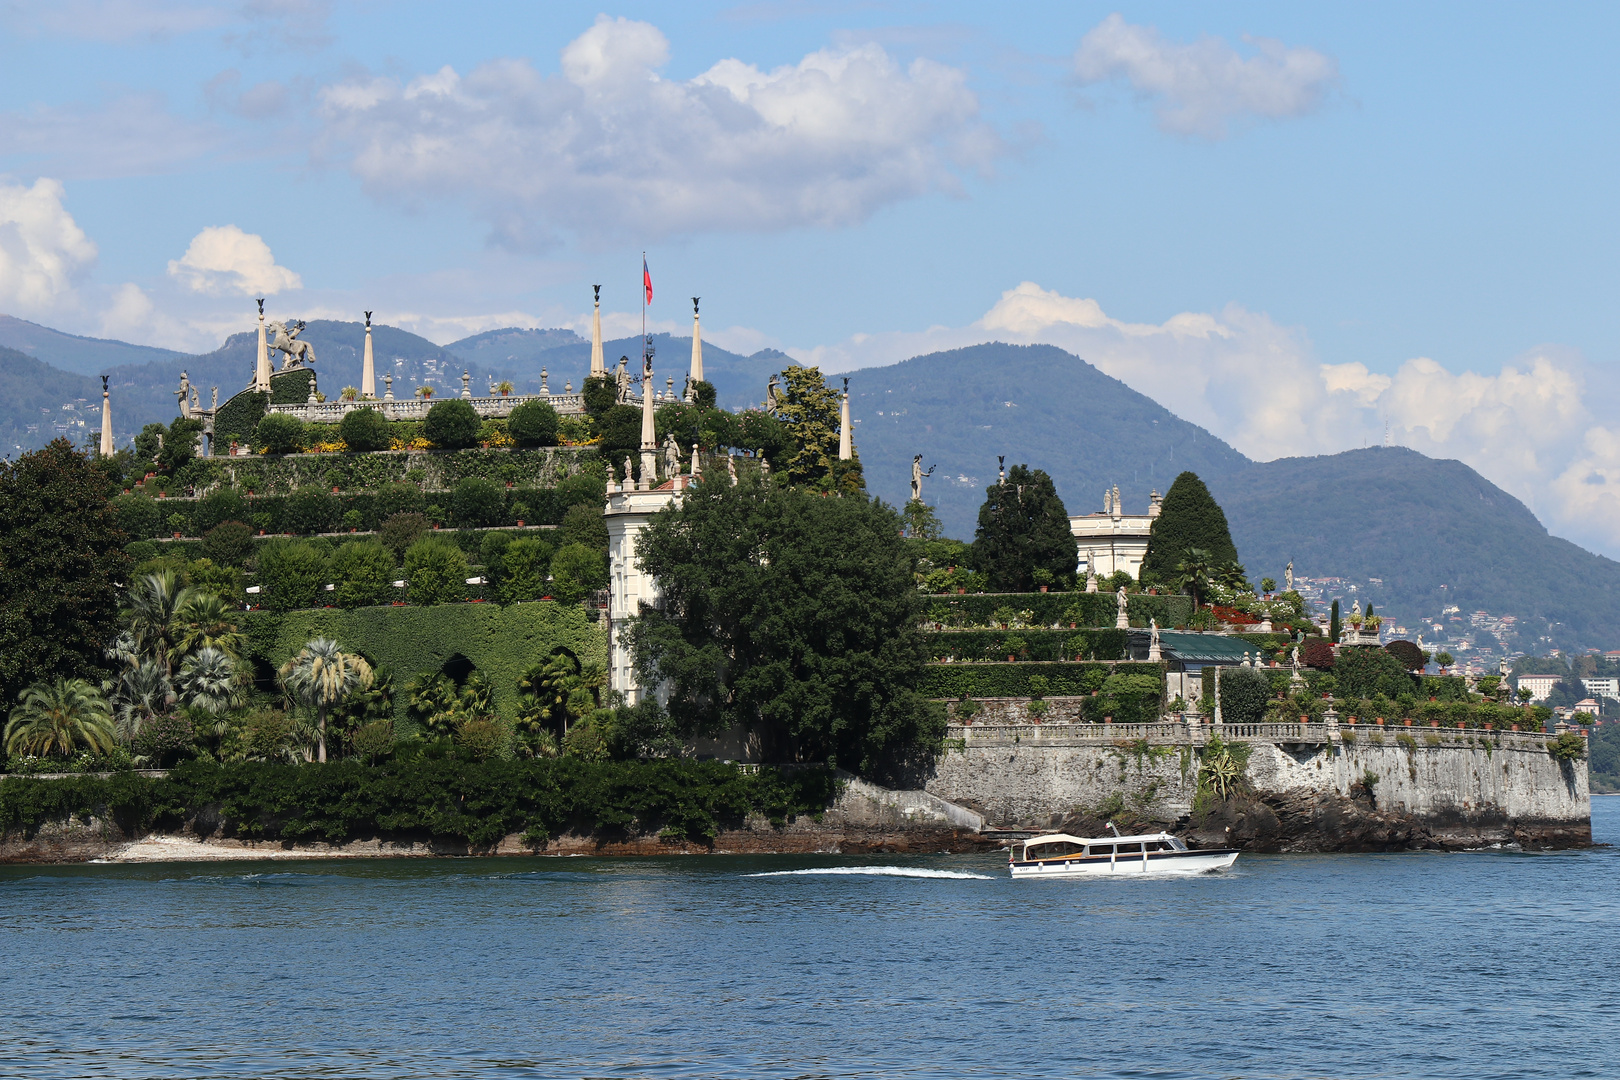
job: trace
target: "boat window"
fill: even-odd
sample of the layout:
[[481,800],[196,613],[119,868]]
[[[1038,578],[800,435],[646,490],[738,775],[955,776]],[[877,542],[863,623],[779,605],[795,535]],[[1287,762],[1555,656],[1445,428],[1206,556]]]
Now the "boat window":
[[1080,850],[1079,846],[1069,842],[1064,841],[1050,843],[1033,847],[1026,847],[1026,860],[1048,859],[1061,857],[1073,854]]
[[1187,845],[1178,838],[1172,838],[1168,843],[1172,850],[1180,851],[1184,851],[1188,850]]
[[1088,850],[1088,854],[1095,856],[1108,856],[1112,854],[1113,850],[1113,845],[1092,845]]
[[1116,850],[1119,855],[1132,854],[1140,854],[1143,846],[1139,843],[1125,843],[1116,845]]

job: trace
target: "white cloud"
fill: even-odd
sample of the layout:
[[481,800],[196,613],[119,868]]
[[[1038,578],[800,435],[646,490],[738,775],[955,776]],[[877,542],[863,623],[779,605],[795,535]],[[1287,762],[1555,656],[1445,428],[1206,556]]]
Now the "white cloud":
[[0,183],[0,303],[12,314],[41,314],[73,300],[74,283],[92,266],[98,250],[63,205],[64,185],[57,179],[40,178],[30,187]]
[[1410,358],[1392,374],[1375,373],[1360,363],[1321,365],[1304,333],[1233,304],[1218,313],[1181,313],[1158,325],[1113,320],[1094,299],[1068,297],[1027,281],[1006,292],[981,319],[966,327],[934,327],[922,332],[860,335],[836,346],[786,350],[797,359],[836,372],[993,340],[1053,344],[1067,350],[1257,459],[1333,453],[1382,442],[1387,421],[1393,441],[1436,458],[1457,458],[1526,503],[1554,532],[1598,551],[1620,558],[1620,428],[1598,421],[1608,411],[1589,386],[1593,373],[1576,354],[1548,348],[1534,350],[1492,373],[1452,372],[1431,358]]
[[649,24],[603,16],[561,53],[561,75],[545,75],[523,60],[492,61],[463,76],[449,66],[406,82],[368,75],[321,90],[323,129],[318,158],[344,164],[372,195],[410,205],[433,199],[463,200],[491,223],[494,238],[513,249],[545,245],[567,231],[595,238],[626,235],[652,237],[712,230],[763,230],[858,223],[882,206],[933,191],[955,192],[960,169],[987,169],[1002,151],[1002,142],[980,118],[979,104],[962,71],[922,58],[903,67],[876,44],[824,50],[769,72],[732,58],[685,82],[658,75],[670,52],[664,34]]
[[168,262],[168,273],[193,292],[214,295],[271,296],[283,291],[302,288],[301,278],[297,273],[276,264],[270,248],[260,235],[246,233],[234,224],[205,228],[194,237],[182,257]]
[[1073,70],[1082,85],[1124,79],[1140,97],[1156,100],[1159,126],[1169,132],[1215,139],[1225,138],[1231,120],[1247,117],[1279,118],[1303,115],[1317,108],[1338,77],[1337,63],[1330,57],[1306,47],[1290,48],[1271,38],[1245,38],[1255,53],[1247,58],[1220,38],[1204,38],[1189,45],[1165,41],[1156,28],[1129,24],[1116,12],[1086,34],[1074,55]]

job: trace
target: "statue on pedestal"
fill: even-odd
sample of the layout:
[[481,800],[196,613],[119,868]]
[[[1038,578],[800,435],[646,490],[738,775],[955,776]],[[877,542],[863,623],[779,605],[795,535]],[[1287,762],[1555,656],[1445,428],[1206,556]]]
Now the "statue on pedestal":
[[1162,660],[1159,629],[1156,622],[1156,618],[1150,618],[1150,644],[1148,656],[1148,662],[1157,662]]
[[1288,591],[1294,591],[1294,571],[1291,559],[1285,569],[1285,575],[1286,587]]
[[628,403],[630,396],[630,378],[628,372],[628,356],[621,356],[615,375],[617,390],[617,402],[621,404]]
[[312,365],[316,362],[315,353],[309,342],[298,340],[298,336],[307,326],[302,320],[294,320],[290,324],[279,321],[269,322],[266,326],[267,332],[273,335],[266,348],[271,351],[281,351],[284,355],[280,370],[287,371],[302,367],[306,364]]
[[1086,593],[1096,593],[1098,589],[1098,578],[1096,572],[1096,554],[1094,549],[1088,549],[1087,556]]
[[679,474],[680,468],[679,447],[673,435],[667,435],[665,449],[665,460],[666,476],[671,478]]
[[633,483],[634,476],[633,471],[633,462],[630,455],[626,455],[624,462],[624,482],[627,487]]
[[780,405],[781,395],[778,386],[778,376],[773,374],[768,382],[767,395],[764,405],[766,413],[774,414]]
[[1117,611],[1116,628],[1123,629],[1129,629],[1128,602],[1126,589],[1122,584],[1118,589],[1116,595]]
[[734,456],[728,454],[727,459],[727,467],[731,486],[736,486],[738,482],[738,476],[735,464],[735,460]]

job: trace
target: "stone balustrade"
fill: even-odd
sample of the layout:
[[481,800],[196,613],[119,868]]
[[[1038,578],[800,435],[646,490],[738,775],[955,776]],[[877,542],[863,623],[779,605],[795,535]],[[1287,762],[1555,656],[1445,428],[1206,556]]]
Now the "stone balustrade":
[[1154,745],[1202,745],[1214,736],[1229,742],[1317,745],[1339,742],[1348,745],[1371,744],[1397,745],[1397,736],[1406,735],[1422,746],[1479,746],[1485,742],[1502,749],[1544,749],[1558,734],[1447,727],[1326,723],[1255,723],[1214,725],[1195,713],[1185,718],[1137,724],[1048,722],[1036,724],[950,724],[946,736],[957,745],[978,747],[1024,745],[1051,746],[1097,746],[1145,740]]
[[[270,405],[268,412],[289,414],[306,423],[339,423],[344,416],[358,408],[372,408],[380,410],[389,421],[418,421],[424,419],[433,405],[445,400],[456,400],[450,396],[434,398],[423,398],[312,402]],[[585,411],[582,394],[516,394],[501,396],[464,398],[482,418],[505,418],[519,405],[532,401],[546,401],[560,414],[584,415]]]

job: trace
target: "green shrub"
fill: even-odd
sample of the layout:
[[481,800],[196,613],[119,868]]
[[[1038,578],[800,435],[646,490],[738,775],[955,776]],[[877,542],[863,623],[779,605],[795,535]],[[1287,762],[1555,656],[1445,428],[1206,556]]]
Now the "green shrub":
[[1412,693],[1418,688],[1419,680],[1405,669],[1401,661],[1382,648],[1374,646],[1341,646],[1334,668],[1335,677],[1346,696],[1368,697],[1379,694],[1394,699],[1404,694]]
[[330,564],[330,575],[335,586],[333,597],[338,607],[350,608],[391,602],[395,592],[392,582],[395,562],[390,552],[377,540],[349,542],[338,549]]
[[204,535],[224,521],[244,522],[250,511],[247,501],[233,488],[223,488],[212,492],[197,501],[193,511],[193,525],[199,535]]
[[460,600],[465,597],[467,570],[466,557],[458,546],[434,536],[423,536],[408,548],[404,559],[405,579],[408,583],[409,601],[414,604],[430,605]]
[[1272,696],[1271,681],[1266,670],[1238,667],[1230,667],[1221,672],[1220,691],[1223,721],[1227,723],[1257,723],[1263,719],[1267,705]]
[[609,538],[606,521],[599,504],[577,503],[567,508],[563,515],[559,530],[558,542],[559,546],[578,544],[603,551],[607,551]]
[[429,530],[429,523],[423,513],[396,513],[382,522],[379,532],[379,539],[393,554],[396,562],[402,562],[406,551]]
[[266,543],[258,553],[256,581],[263,589],[260,598],[262,605],[274,611],[285,611],[316,606],[317,598],[322,595],[327,573],[327,558],[308,543],[301,541]]
[[498,572],[505,547],[517,537],[514,533],[503,531],[489,531],[479,534],[472,534],[476,539],[477,550],[480,562],[489,570]]
[[137,565],[155,558],[158,552],[157,545],[149,541],[135,541],[124,545],[124,550]]
[[[990,664],[931,664],[926,667],[919,691],[926,697],[938,699],[1032,697],[1031,677],[1039,676],[1047,680],[1047,696],[1079,696],[1102,690],[1108,678],[1116,674],[1148,677],[1158,688],[1153,696],[1162,696],[1162,672],[1159,665],[1143,663],[1003,663]],[[1117,688],[1132,689],[1131,684],[1116,684]]]
[[133,748],[141,765],[148,768],[164,768],[192,756],[195,751],[195,733],[190,719],[180,712],[150,718],[134,739]]
[[349,748],[353,755],[372,765],[393,753],[395,741],[395,730],[391,719],[383,719],[367,723],[353,729],[349,734]]
[[547,579],[553,556],[552,546],[544,540],[530,536],[511,540],[500,552],[500,569],[497,579],[498,599],[505,604],[537,599],[548,593]]
[[254,433],[255,442],[258,447],[272,454],[300,453],[306,446],[305,425],[295,417],[284,413],[271,413],[260,419]]
[[284,501],[280,518],[281,530],[305,535],[335,531],[340,517],[338,500],[323,489],[310,485],[300,488]]
[[521,404],[512,410],[507,420],[507,431],[519,446],[544,446],[555,445],[557,441],[558,413],[548,402],[535,400]]
[[504,523],[506,498],[503,488],[493,480],[475,477],[462,479],[455,487],[451,500],[451,508],[454,522],[460,527],[493,527]]
[[378,451],[390,449],[392,439],[389,422],[379,409],[365,407],[355,409],[346,414],[338,426],[338,434],[350,451]]
[[424,504],[424,499],[420,488],[416,484],[399,482],[384,485],[376,494],[375,507],[379,522],[394,515],[406,513],[420,514]]
[[111,500],[120,528],[133,539],[145,539],[156,536],[163,523],[163,513],[158,501],[143,494],[118,495]]
[[551,559],[552,595],[562,603],[575,603],[583,599],[589,592],[607,587],[608,581],[606,552],[583,544],[564,544]]
[[458,398],[441,401],[431,407],[422,427],[423,436],[437,447],[444,449],[464,449],[476,445],[481,420],[471,403]]

